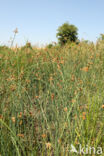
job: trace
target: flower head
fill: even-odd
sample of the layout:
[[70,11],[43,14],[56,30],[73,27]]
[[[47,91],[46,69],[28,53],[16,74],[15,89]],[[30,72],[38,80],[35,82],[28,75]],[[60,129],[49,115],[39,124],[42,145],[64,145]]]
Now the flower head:
[[80,70],[87,72],[88,72],[89,68],[88,67],[84,67]]
[[14,31],[15,34],[18,33],[18,29],[17,27]]
[[47,149],[51,149],[52,146],[50,142],[48,142],[47,144],[46,142],[46,147]]
[[15,117],[12,117],[11,119],[14,124],[15,122]]

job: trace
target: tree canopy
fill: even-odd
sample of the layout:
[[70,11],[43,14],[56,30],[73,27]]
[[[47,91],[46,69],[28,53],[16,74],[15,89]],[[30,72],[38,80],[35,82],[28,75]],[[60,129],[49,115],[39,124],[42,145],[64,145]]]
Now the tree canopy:
[[67,23],[65,23],[56,30],[58,31],[56,35],[60,44],[63,45],[66,43],[72,41],[70,42],[75,42],[77,39],[77,35],[78,35],[77,31],[78,31],[77,27],[73,25],[66,22]]

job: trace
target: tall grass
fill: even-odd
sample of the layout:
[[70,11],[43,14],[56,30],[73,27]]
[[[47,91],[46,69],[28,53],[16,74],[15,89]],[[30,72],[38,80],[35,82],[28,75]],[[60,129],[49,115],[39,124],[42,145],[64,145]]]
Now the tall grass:
[[87,145],[94,147],[100,146],[104,149],[104,86],[104,42],[95,45],[91,43],[87,44],[83,42],[77,45],[73,43],[62,48],[56,46],[51,48],[39,49],[35,49],[27,47],[21,48],[22,49],[17,48],[13,50],[5,47],[0,47],[0,72],[1,70],[0,79],[0,154],[4,156],[12,156],[16,155],[19,156],[23,155],[25,156],[52,155],[58,156],[77,155],[70,152],[71,143],[77,148],[80,143],[83,147]]

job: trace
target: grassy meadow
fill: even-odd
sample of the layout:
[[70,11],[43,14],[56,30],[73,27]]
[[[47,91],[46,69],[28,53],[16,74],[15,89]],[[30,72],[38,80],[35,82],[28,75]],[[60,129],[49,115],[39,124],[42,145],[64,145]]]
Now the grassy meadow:
[[9,48],[5,46],[0,46],[0,155],[3,156],[71,156],[78,155],[75,153],[70,153],[71,145],[74,145],[78,149],[80,143],[84,148],[87,145],[96,148],[100,146],[104,149],[104,42],[100,40],[97,44],[81,42],[79,44],[71,43],[61,47],[56,45],[50,48],[39,49],[29,46],[25,46],[21,48]]

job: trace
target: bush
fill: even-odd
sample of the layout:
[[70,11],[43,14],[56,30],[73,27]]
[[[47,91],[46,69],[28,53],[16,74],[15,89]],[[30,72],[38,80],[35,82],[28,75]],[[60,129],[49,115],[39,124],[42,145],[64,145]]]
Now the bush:
[[47,45],[47,48],[52,48],[53,47],[53,43],[52,45],[51,43]]
[[21,50],[27,50],[28,49],[32,50],[32,46],[30,42],[28,42],[24,45],[26,46],[21,47]]

